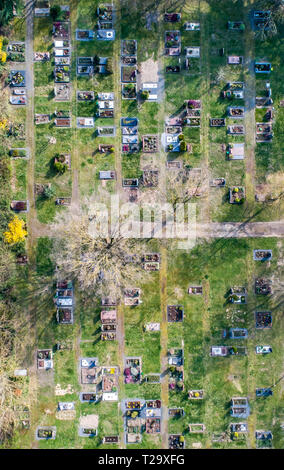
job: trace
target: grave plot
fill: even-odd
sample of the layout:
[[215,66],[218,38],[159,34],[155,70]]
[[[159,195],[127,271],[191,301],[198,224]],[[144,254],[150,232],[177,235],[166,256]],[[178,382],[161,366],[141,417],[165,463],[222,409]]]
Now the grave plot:
[[70,81],[70,67],[65,65],[56,65],[54,69],[54,79],[55,83],[69,83]]
[[273,394],[273,390],[272,392],[271,388],[257,388],[256,391],[256,397],[265,397],[272,396]]
[[220,97],[224,99],[226,98],[230,100],[236,99],[240,100],[239,99],[243,100],[244,98],[244,82],[228,82],[225,87],[220,93]]
[[137,54],[137,41],[133,39],[130,39],[126,40],[122,40],[121,43],[121,56],[136,56]]
[[81,403],[95,403],[99,401],[99,396],[95,393],[85,392],[81,392],[79,396]]
[[[270,108],[273,104],[273,99],[270,97],[266,97],[267,96],[263,97],[257,97],[255,98],[255,102],[256,108],[261,109],[266,108]],[[270,120],[272,116],[272,110],[268,110],[270,111],[269,114]]]
[[185,22],[183,26],[185,31],[200,31],[200,23],[194,22]]
[[98,148],[100,153],[106,153],[106,154],[110,153],[114,153],[115,149],[113,145],[109,144],[99,144],[99,148]]
[[229,143],[226,148],[226,155],[229,161],[230,160],[243,160],[245,155],[245,148],[244,143]]
[[273,435],[271,431],[257,430],[255,433],[256,442],[257,444],[257,448],[263,449],[268,448],[272,448],[272,443]]
[[184,390],[184,370],[183,365],[170,365],[168,369],[168,383],[169,391],[175,391],[180,392]]
[[226,125],[225,118],[210,118],[210,127],[224,127]]
[[28,406],[24,405],[18,405],[16,406],[15,407],[15,412],[18,425],[20,425],[21,429],[25,430],[30,429],[30,411]]
[[94,357],[86,357],[80,359],[80,364],[79,362],[81,379],[81,384],[95,384],[98,377],[98,358]]
[[36,434],[35,436],[36,440],[46,440],[55,439],[56,437],[56,426],[38,426],[36,429]]
[[49,370],[53,368],[53,358],[52,349],[47,349],[43,350],[43,349],[37,351],[37,365],[38,369],[43,370]]
[[104,307],[113,307],[117,305],[117,302],[115,298],[107,297],[102,297],[101,300],[101,305]]
[[173,348],[168,351],[168,364],[171,366],[178,366],[178,367],[183,365],[183,349]]
[[71,85],[67,84],[55,84],[54,91],[55,98],[54,99],[59,102],[62,101],[70,101],[71,93]]
[[170,408],[169,407],[168,412],[169,417],[174,418],[180,418],[184,416],[185,414],[184,409],[182,408]]
[[94,91],[77,91],[77,101],[82,102],[89,102],[94,101],[95,97],[95,95]]
[[97,8],[97,12],[98,20],[103,23],[106,22],[113,22],[114,8],[112,4],[100,4]]
[[143,136],[142,137],[142,144],[143,152],[146,153],[154,153],[159,151],[159,142],[158,135],[145,135]]
[[189,47],[185,47],[184,54],[185,52],[186,57],[191,58],[200,58],[200,47],[198,46],[187,46]]
[[146,271],[155,271],[159,270],[160,264],[160,254],[158,253],[147,253],[149,254],[145,254],[142,259],[143,267]]
[[97,31],[97,37],[96,35],[97,40],[114,40],[115,38],[115,30],[111,29],[100,29],[98,30]]
[[253,259],[258,261],[262,261],[271,260],[272,258],[272,250],[267,250],[255,249],[257,250],[253,250]]
[[247,292],[245,287],[244,287],[235,286],[230,288],[230,293],[228,299],[229,302],[232,303],[241,304],[245,304],[247,300]]
[[227,133],[231,135],[244,135],[245,133],[244,125],[239,125],[239,124],[237,125],[229,125],[227,128]]
[[[27,101],[26,90],[19,90],[17,87],[16,89],[14,89],[9,99],[10,104],[15,105],[26,105],[27,103]],[[19,92],[20,91],[20,94]]]
[[16,263],[19,265],[25,265],[27,264],[29,260],[28,261],[28,256],[25,254],[20,254],[16,256]]
[[137,91],[136,84],[130,83],[126,84],[122,84],[122,99],[137,99]]
[[158,186],[159,178],[159,171],[157,170],[144,170],[143,173],[143,186],[146,187],[156,187]]
[[185,447],[185,439],[183,435],[171,434],[168,439],[168,448],[171,449],[184,449]]
[[242,65],[243,63],[243,56],[229,56],[228,55],[227,60],[228,65]]
[[25,43],[23,42],[10,42],[7,46],[7,61],[12,62],[25,62]]
[[165,34],[165,55],[174,56],[179,56],[181,53],[181,35],[180,31],[166,31]]
[[[146,433],[150,434],[154,434],[162,432],[161,431],[161,418],[157,417],[150,417],[152,416],[146,418]],[[149,410],[146,410],[146,416],[147,416],[147,411]]]
[[[97,116],[103,118],[113,118],[114,116],[114,100],[112,99],[103,99],[99,97],[98,104],[98,109]],[[109,95],[114,95],[110,93]]]
[[9,138],[14,138],[18,140],[25,140],[26,136],[26,133],[25,124],[21,123],[17,123],[9,122],[7,128],[6,136]]
[[100,316],[101,321],[102,325],[113,325],[117,323],[117,311],[115,310],[102,310]]
[[230,414],[232,416],[236,418],[246,418],[248,417],[250,413],[250,409],[248,399],[247,397],[232,397],[231,401]]
[[94,128],[95,126],[94,118],[92,117],[77,117],[76,121],[78,129],[79,128]]
[[244,31],[245,29],[245,25],[243,21],[228,21],[227,24],[227,29],[230,31]]
[[125,188],[138,188],[139,186],[139,180],[136,178],[129,178],[127,179],[123,179],[122,182],[122,186]]
[[124,301],[125,305],[132,306],[138,305],[142,302],[140,299],[141,294],[141,290],[138,288],[130,288],[124,290]]
[[256,74],[260,73],[264,73],[266,74],[270,73],[273,69],[272,68],[271,63],[265,62],[255,62],[255,64],[254,69]]
[[203,294],[203,290],[202,286],[189,286],[188,289],[188,294],[198,295],[202,295]]
[[167,169],[172,170],[178,170],[182,169],[182,162],[177,160],[173,160],[171,161],[167,161],[166,164]]
[[142,361],[141,357],[127,357],[125,358],[124,371],[124,380],[125,384],[129,384],[140,383],[142,379]]
[[71,119],[70,112],[68,111],[64,111],[58,110],[60,111],[55,111],[55,118],[54,123],[56,127],[60,127],[69,128],[71,127]]
[[255,281],[255,294],[258,295],[268,295],[272,294],[272,282],[270,279],[262,278],[256,278]]
[[164,16],[164,21],[167,22],[171,23],[180,22],[181,20],[181,14],[179,13],[165,13]]
[[59,402],[56,414],[56,418],[60,420],[71,420],[75,419],[76,415],[75,404],[74,402]]
[[70,35],[70,23],[68,22],[55,22],[54,24],[53,22],[52,34],[54,39],[68,39]]
[[146,375],[145,375],[144,379],[147,384],[158,384],[162,381],[161,380],[160,374],[157,374],[151,373]]
[[124,83],[135,83],[136,81],[137,68],[132,66],[122,66],[121,69],[121,82]]
[[119,441],[119,436],[104,436],[102,443],[105,444],[119,444],[120,440]]
[[51,122],[51,118],[49,114],[37,114],[36,112],[35,117],[35,123],[36,125],[41,124],[46,124],[50,122]]
[[265,346],[260,345],[258,346],[256,346],[256,354],[268,354],[272,353],[272,347],[269,345],[263,345]]
[[76,40],[81,41],[89,41],[94,39],[95,37],[95,31],[91,30],[84,30],[76,29],[76,36],[75,34]]
[[80,76],[89,76],[93,74],[94,72],[94,58],[92,57],[78,57],[77,60],[77,69],[76,67],[77,75]]
[[78,433],[80,437],[93,437],[97,435],[99,422],[99,416],[95,414],[88,414],[90,415],[80,416],[79,423]]
[[168,322],[181,322],[183,321],[184,311],[184,307],[180,305],[168,305],[167,308],[167,318]]
[[226,182],[225,178],[221,177],[219,178],[215,178],[209,181],[210,188],[211,187],[215,187],[219,188],[221,187],[225,187],[226,183]]
[[102,180],[115,180],[116,178],[116,172],[111,170],[107,171],[99,171],[99,179]]
[[174,65],[176,66],[169,65],[171,66],[166,66],[166,73],[179,73],[181,71],[181,67],[178,65]]
[[11,70],[10,74],[9,75],[9,83],[10,87],[25,87],[26,85],[26,81],[25,76],[26,78],[26,72],[24,71]]
[[244,118],[244,114],[245,110],[244,107],[240,107],[234,106],[236,107],[228,107],[227,112],[228,112],[228,116],[234,119],[237,119]]
[[189,424],[188,427],[189,433],[204,433],[206,429],[205,425],[202,423],[191,423],[193,424]]
[[118,376],[114,374],[107,374],[105,372],[102,378],[102,390],[103,394],[102,399],[104,401],[117,401],[118,399]]
[[242,423],[231,423],[230,426],[230,436],[232,440],[236,440],[244,438],[246,438],[246,434],[248,433],[248,426],[246,422]]
[[[116,340],[116,325],[110,326],[109,325],[104,327],[102,332],[101,335],[101,340],[104,341],[112,341]],[[113,331],[108,331],[110,330],[112,330]],[[107,331],[105,331],[106,329]]]
[[228,347],[224,346],[211,346],[210,351],[210,356],[213,357],[226,357],[228,354]]
[[66,65],[70,66],[70,57],[68,56],[56,56],[54,59],[55,66],[56,65]]
[[45,62],[50,60],[50,53],[48,52],[34,52],[34,62]]
[[121,59],[122,66],[123,65],[129,66],[133,66],[137,65],[137,58],[135,57],[122,56]]
[[245,328],[230,328],[229,331],[229,338],[234,339],[246,339],[248,336],[248,330]]
[[23,158],[29,158],[29,150],[26,148],[13,148],[9,150],[9,156],[14,159]]
[[191,401],[191,399],[197,400],[195,399],[199,400],[204,398],[204,391],[202,390],[189,390],[188,393],[188,397]]
[[58,307],[57,310],[56,318],[58,323],[63,324],[73,324],[74,317],[73,314],[73,308],[71,307]]
[[255,327],[258,329],[272,328],[272,312],[255,312]]
[[71,204],[71,197],[60,197],[56,199],[55,204],[61,206],[70,206]]
[[116,133],[116,130],[114,126],[108,126],[104,127],[99,127],[97,128],[97,132],[98,136],[103,137],[114,137]]
[[13,200],[10,205],[11,210],[18,213],[19,212],[28,212],[29,210],[29,201],[25,200]]

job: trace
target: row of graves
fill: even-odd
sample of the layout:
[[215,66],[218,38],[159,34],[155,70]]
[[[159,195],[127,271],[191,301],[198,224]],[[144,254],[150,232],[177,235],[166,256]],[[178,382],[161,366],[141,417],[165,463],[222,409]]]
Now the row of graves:
[[121,41],[121,73],[122,95],[122,99],[137,99],[137,83],[136,85],[137,77],[137,41],[134,39],[127,39]]
[[23,70],[11,70],[9,76],[9,82],[11,93],[9,100],[10,104],[15,105],[26,105],[27,103],[26,88],[26,72]]
[[111,341],[116,340],[117,330],[117,310],[115,309],[104,310],[106,309],[102,310],[100,315],[101,323],[101,340],[104,341]]
[[71,66],[71,47],[70,30],[71,28],[70,21],[58,21],[53,23],[53,28],[52,32],[53,38],[54,66],[54,93],[56,101],[70,101],[71,95],[71,86],[70,82]]
[[119,368],[116,366],[99,366],[98,358],[94,357],[85,357],[80,359],[79,363],[80,373],[80,377],[82,388],[79,398],[82,403],[97,403],[101,401],[118,401]]
[[186,100],[183,104],[181,108],[178,113],[173,116],[166,119],[165,126],[165,132],[164,145],[165,151],[172,153],[173,152],[192,152],[192,148],[191,144],[186,144],[183,133],[183,126],[194,128],[200,128],[201,122],[201,100]]
[[274,111],[273,103],[271,86],[269,81],[266,81],[263,88],[262,96],[257,96],[255,99],[255,105],[257,109],[264,109],[264,122],[256,122],[256,143],[272,143],[274,132],[273,134]]
[[121,120],[121,135],[122,143],[121,148],[122,152],[128,154],[135,153],[139,152],[139,146],[138,123],[138,118],[134,117],[122,117]]
[[146,400],[133,398],[135,399],[127,399],[123,400],[121,406],[124,419],[124,428],[125,444],[134,444],[142,442],[142,436],[145,431],[148,434],[159,434],[161,431],[161,421],[162,413],[160,400]]
[[73,282],[70,280],[64,280],[62,281],[57,281],[56,286],[56,290],[54,298],[54,302],[57,308],[56,317],[58,324],[73,324],[74,318],[74,293]]
[[76,40],[81,41],[91,41],[95,39],[100,40],[107,40],[107,41],[115,39],[115,31],[114,27],[115,17],[115,12],[113,4],[101,4],[97,7],[96,14],[97,21],[96,26],[96,31],[92,30],[80,29],[76,29]]

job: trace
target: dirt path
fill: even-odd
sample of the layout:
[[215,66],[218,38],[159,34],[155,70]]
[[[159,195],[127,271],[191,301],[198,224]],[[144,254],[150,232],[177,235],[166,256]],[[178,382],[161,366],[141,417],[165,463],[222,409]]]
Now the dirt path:
[[168,449],[168,403],[169,399],[167,370],[168,368],[167,354],[168,346],[168,333],[167,310],[167,250],[165,246],[161,246],[160,285],[161,309],[162,316],[161,329],[161,352],[160,356],[161,368],[161,390],[162,412],[161,429],[162,449]]
[[[37,233],[34,229],[37,222],[36,215],[34,191],[34,177],[35,155],[34,128],[34,76],[33,53],[33,9],[30,3],[30,0],[26,0],[25,4],[26,8],[26,45],[25,49],[26,59],[26,85],[27,101],[26,112],[31,118],[26,120],[26,145],[30,150],[30,158],[28,162],[27,175],[27,198],[29,201],[30,209],[27,215],[28,238],[27,243],[27,252],[29,260],[29,278],[32,278],[35,267],[35,256],[34,249]],[[38,386],[37,368],[35,354],[35,347],[37,343],[36,324],[36,311],[32,301],[28,305],[28,312],[30,323],[30,327],[29,340],[26,348],[28,352],[27,357],[29,376],[29,394],[34,401],[30,404],[31,408],[31,416],[32,426],[38,411],[34,407],[37,401],[35,398],[37,394]],[[32,436],[31,441],[31,448],[38,448],[38,442]],[[31,299],[34,297],[30,296]]]
[[248,72],[245,85],[245,115],[244,119],[245,131],[245,156],[246,174],[245,178],[246,184],[246,197],[249,202],[254,202],[255,194],[255,95],[255,84],[254,61],[255,54],[254,39],[254,34],[250,27],[249,16],[250,11],[252,8],[252,4],[251,0],[244,0],[244,21],[246,26],[244,34],[244,41],[245,51],[244,58],[245,66]]

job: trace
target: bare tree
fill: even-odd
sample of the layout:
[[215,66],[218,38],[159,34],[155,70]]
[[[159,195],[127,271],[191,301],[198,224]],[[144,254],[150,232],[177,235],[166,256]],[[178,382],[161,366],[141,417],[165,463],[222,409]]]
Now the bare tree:
[[196,169],[186,169],[179,171],[169,171],[167,181],[167,199],[173,206],[175,210],[178,203],[186,204],[190,202],[193,198],[197,197],[201,197],[205,195],[207,189],[206,184],[206,180],[204,177],[203,172],[201,168]]
[[92,291],[100,295],[115,295],[118,299],[125,288],[136,284],[145,277],[140,263],[143,247],[142,243],[133,239],[126,238],[120,233],[125,220],[120,216],[112,228],[107,221],[107,233],[98,232],[94,237],[90,230],[91,224],[99,222],[95,212],[94,200],[88,198],[81,209],[66,211],[64,215],[60,213],[52,227],[52,233],[54,237],[54,248],[53,257],[57,267],[57,273],[59,277],[70,278],[78,281],[80,288],[86,291]]

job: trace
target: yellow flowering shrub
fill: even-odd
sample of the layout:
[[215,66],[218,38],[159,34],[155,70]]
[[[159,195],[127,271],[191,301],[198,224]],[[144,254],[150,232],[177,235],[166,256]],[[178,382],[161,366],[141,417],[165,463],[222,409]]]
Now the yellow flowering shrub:
[[0,51],[0,55],[1,63],[5,63],[7,58],[7,56],[6,52],[2,51]]
[[5,241],[9,244],[15,244],[24,240],[27,235],[27,231],[24,228],[25,224],[24,220],[18,218],[18,216],[14,216],[14,217],[8,225],[9,231],[4,232],[4,237]]
[[3,118],[4,119],[0,119],[0,129],[5,129],[7,127],[7,123],[8,123],[7,119]]

